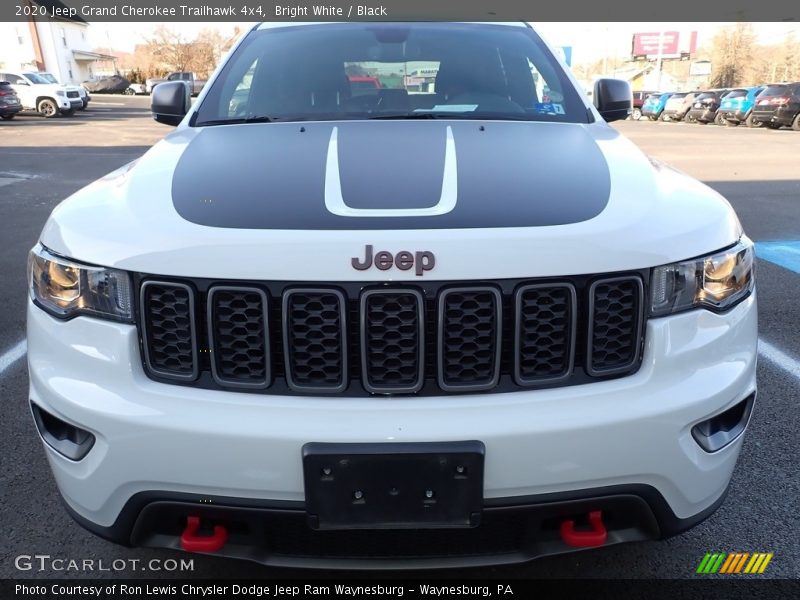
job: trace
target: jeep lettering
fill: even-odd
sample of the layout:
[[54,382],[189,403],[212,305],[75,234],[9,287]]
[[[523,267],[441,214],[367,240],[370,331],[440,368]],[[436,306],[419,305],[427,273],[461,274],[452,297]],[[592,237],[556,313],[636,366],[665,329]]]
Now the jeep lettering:
[[358,270],[367,270],[374,264],[377,269],[382,270],[388,270],[394,266],[401,270],[405,271],[410,269],[416,264],[415,272],[417,276],[422,276],[424,272],[432,270],[435,265],[435,257],[433,253],[429,251],[417,251],[413,255],[407,251],[399,251],[395,257],[391,252],[385,251],[380,251],[375,254],[373,259],[373,245],[365,245],[365,256],[363,260],[356,257],[351,258],[352,267]]

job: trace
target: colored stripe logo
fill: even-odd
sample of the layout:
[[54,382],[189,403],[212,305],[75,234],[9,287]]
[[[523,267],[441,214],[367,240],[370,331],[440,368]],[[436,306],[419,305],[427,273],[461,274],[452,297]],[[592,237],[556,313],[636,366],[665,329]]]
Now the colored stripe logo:
[[739,553],[706,553],[696,570],[696,574],[759,574],[763,573],[773,557],[773,553],[753,553],[741,552]]

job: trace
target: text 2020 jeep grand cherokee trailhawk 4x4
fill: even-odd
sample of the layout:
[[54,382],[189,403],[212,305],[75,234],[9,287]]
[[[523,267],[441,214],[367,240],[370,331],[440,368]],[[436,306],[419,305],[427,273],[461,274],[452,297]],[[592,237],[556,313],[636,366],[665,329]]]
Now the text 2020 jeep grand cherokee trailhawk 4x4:
[[[246,34],[192,107],[183,83],[162,83],[152,94],[155,117],[178,128],[136,161],[79,191],[55,209],[30,257],[28,328],[31,409],[69,513],[89,530],[120,543],[203,551],[275,564],[400,567],[510,562],[592,546],[669,536],[700,521],[722,503],[755,399],[757,322],[752,247],[727,201],[701,183],[651,160],[604,122],[627,116],[632,98],[627,83],[598,81],[592,107],[532,28],[503,24],[344,24],[261,25]],[[352,73],[377,77],[403,72],[372,94],[354,94],[347,75]]]

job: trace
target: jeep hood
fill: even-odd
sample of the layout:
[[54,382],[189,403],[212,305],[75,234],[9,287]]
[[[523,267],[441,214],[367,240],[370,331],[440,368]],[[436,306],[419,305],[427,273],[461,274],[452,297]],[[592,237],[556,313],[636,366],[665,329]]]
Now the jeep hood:
[[290,280],[360,280],[415,279],[414,271],[356,271],[349,264],[368,244],[390,252],[428,250],[436,253],[436,270],[424,276],[439,279],[467,279],[554,276],[645,268],[693,257],[730,245],[741,236],[741,228],[729,204],[714,191],[687,176],[652,161],[606,123],[581,124],[447,120],[244,124],[200,128],[180,127],[136,161],[77,192],[54,211],[43,232],[41,242],[54,251],[82,261],[147,273],[203,277]]

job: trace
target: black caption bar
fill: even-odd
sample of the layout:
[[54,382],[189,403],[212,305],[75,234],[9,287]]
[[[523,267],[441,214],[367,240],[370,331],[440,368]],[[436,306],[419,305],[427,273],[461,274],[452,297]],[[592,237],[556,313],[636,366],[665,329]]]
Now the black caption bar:
[[492,21],[550,21],[607,22],[658,21],[771,22],[800,20],[800,4],[795,0],[726,0],[722,2],[698,2],[694,0],[666,0],[655,2],[644,2],[640,0],[607,0],[602,2],[521,0],[324,0],[317,2],[298,1],[268,2],[257,0],[3,0],[0,4],[0,21],[23,21],[32,18],[54,18],[96,22],[158,21],[162,22],[245,21],[332,21],[365,20],[404,21],[431,20]]
[[218,600],[309,599],[317,600],[410,598],[423,600],[465,598],[519,599],[528,600],[567,600],[573,598],[649,600],[685,598],[701,598],[705,600],[725,600],[761,598],[797,598],[800,594],[800,580],[779,580],[775,579],[753,580],[720,578],[669,580],[601,580],[579,579],[514,580],[440,579],[419,580],[408,578],[385,579],[378,576],[374,579],[338,580],[313,579],[305,580],[236,580],[118,579],[0,580],[0,599],[13,600],[28,598],[39,600],[80,600],[91,599],[114,600],[126,598],[157,598]]

